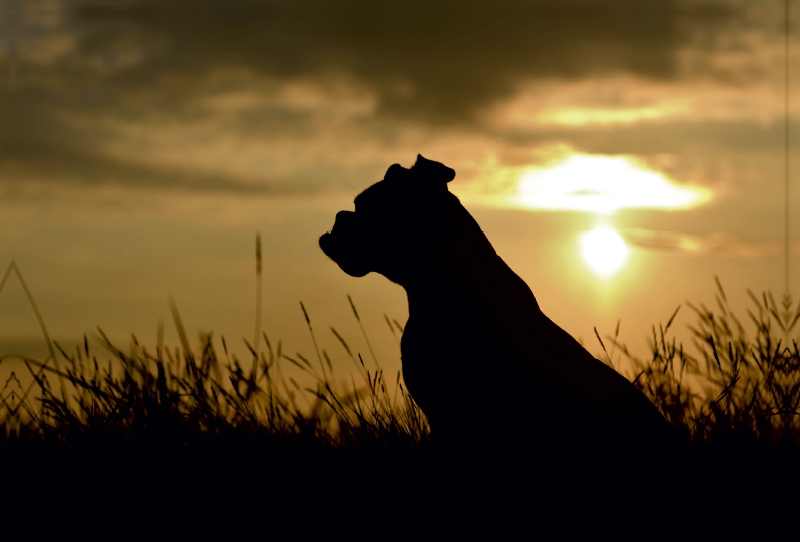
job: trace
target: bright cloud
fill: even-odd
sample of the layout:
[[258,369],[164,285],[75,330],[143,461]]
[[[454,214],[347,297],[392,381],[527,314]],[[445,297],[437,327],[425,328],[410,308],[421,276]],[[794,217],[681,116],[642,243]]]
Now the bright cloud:
[[537,118],[543,124],[551,124],[567,126],[580,126],[598,124],[602,125],[611,124],[630,124],[646,120],[656,120],[672,116],[688,109],[685,104],[668,104],[657,106],[620,109],[606,108],[591,108],[569,107],[543,111]]
[[544,128],[604,127],[618,125],[685,123],[746,121],[765,125],[783,118],[782,86],[775,84],[773,77],[749,80],[736,85],[706,77],[687,78],[674,81],[657,81],[626,75],[618,75],[601,78],[574,80],[543,79],[521,83],[511,95],[484,108],[480,119],[494,130],[517,132],[535,132]]
[[627,157],[576,154],[564,160],[545,167],[529,169],[523,173],[519,181],[516,195],[511,198],[513,204],[532,209],[584,211],[607,214],[626,208],[645,208],[670,210],[694,207],[708,202],[711,198],[710,190],[696,186],[680,185],[658,172],[636,163]]

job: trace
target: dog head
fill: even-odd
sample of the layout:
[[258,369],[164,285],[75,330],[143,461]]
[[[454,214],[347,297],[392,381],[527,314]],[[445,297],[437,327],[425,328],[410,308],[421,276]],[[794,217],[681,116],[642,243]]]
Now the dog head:
[[330,232],[323,235],[319,241],[320,249],[346,273],[359,278],[371,272],[378,272],[395,282],[402,284],[415,266],[430,260],[440,239],[445,218],[443,211],[449,199],[458,200],[447,191],[447,183],[455,177],[455,170],[418,155],[416,163],[409,170],[395,163],[388,169],[383,179],[365,190],[354,199],[355,211],[340,211]]

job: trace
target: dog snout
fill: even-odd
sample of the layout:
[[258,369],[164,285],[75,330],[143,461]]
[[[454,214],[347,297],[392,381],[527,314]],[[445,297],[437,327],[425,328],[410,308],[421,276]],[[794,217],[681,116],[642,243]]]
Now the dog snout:
[[350,211],[344,211],[337,212],[335,222],[331,231],[332,234],[339,232],[343,230],[346,231],[353,228],[355,219],[355,213]]
[[356,215],[353,211],[339,211],[336,215],[336,220],[333,224],[333,228],[331,230],[331,235],[334,235],[338,237],[351,237],[358,229]]
[[319,244],[324,253],[335,260],[340,259],[343,248],[351,244],[355,227],[355,213],[348,211],[341,211],[336,214],[335,221],[331,230],[320,238]]

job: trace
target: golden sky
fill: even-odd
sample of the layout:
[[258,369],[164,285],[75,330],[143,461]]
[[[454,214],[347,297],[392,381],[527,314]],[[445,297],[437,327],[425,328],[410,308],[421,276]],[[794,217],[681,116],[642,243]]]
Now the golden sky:
[[[651,325],[666,321],[680,303],[712,301],[717,274],[736,305],[746,305],[745,289],[782,291],[784,75],[782,0],[537,0],[491,3],[470,0],[381,2],[361,0],[5,0],[0,11],[0,125],[0,271],[16,260],[54,337],[69,343],[99,325],[124,345],[133,331],[145,345],[154,343],[159,319],[170,320],[167,298],[174,295],[190,333],[212,329],[232,343],[253,335],[255,282],[254,237],[261,230],[264,244],[264,329],[290,353],[312,351],[298,302],[304,300],[324,348],[338,356],[330,325],[360,344],[345,294],[353,295],[384,366],[397,367],[398,350],[382,316],[404,320],[407,311],[402,290],[381,277],[349,278],[319,251],[316,239],[333,225],[334,215],[395,162],[410,167],[418,153],[456,169],[451,188],[473,213],[501,256],[528,282],[546,314],[596,351],[593,326],[605,335],[621,320],[622,339],[641,352]],[[19,287],[12,282],[0,296],[0,342],[20,344],[37,333]],[[800,103],[792,90],[791,130],[797,133]],[[799,289],[800,266],[793,256],[791,286]],[[792,55],[791,78],[800,84],[797,56]],[[800,28],[800,9],[792,9],[792,29]],[[687,310],[678,324],[692,321]],[[789,202],[796,211],[797,189]]]

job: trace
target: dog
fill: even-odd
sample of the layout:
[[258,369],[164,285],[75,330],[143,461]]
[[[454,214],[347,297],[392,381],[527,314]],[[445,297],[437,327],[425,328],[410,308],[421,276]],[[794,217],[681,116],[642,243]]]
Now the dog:
[[409,316],[401,341],[402,372],[408,391],[429,420],[434,441],[461,442],[483,434],[495,446],[533,446],[558,454],[566,450],[631,450],[631,446],[658,447],[673,439],[672,428],[652,403],[624,377],[596,358],[542,312],[529,286],[500,259],[477,223],[447,186],[455,177],[455,170],[420,156],[409,170],[397,164],[390,166],[383,179],[355,197],[355,211],[338,212],[332,230],[319,238],[319,248],[347,274],[357,278],[376,271],[407,291]]

